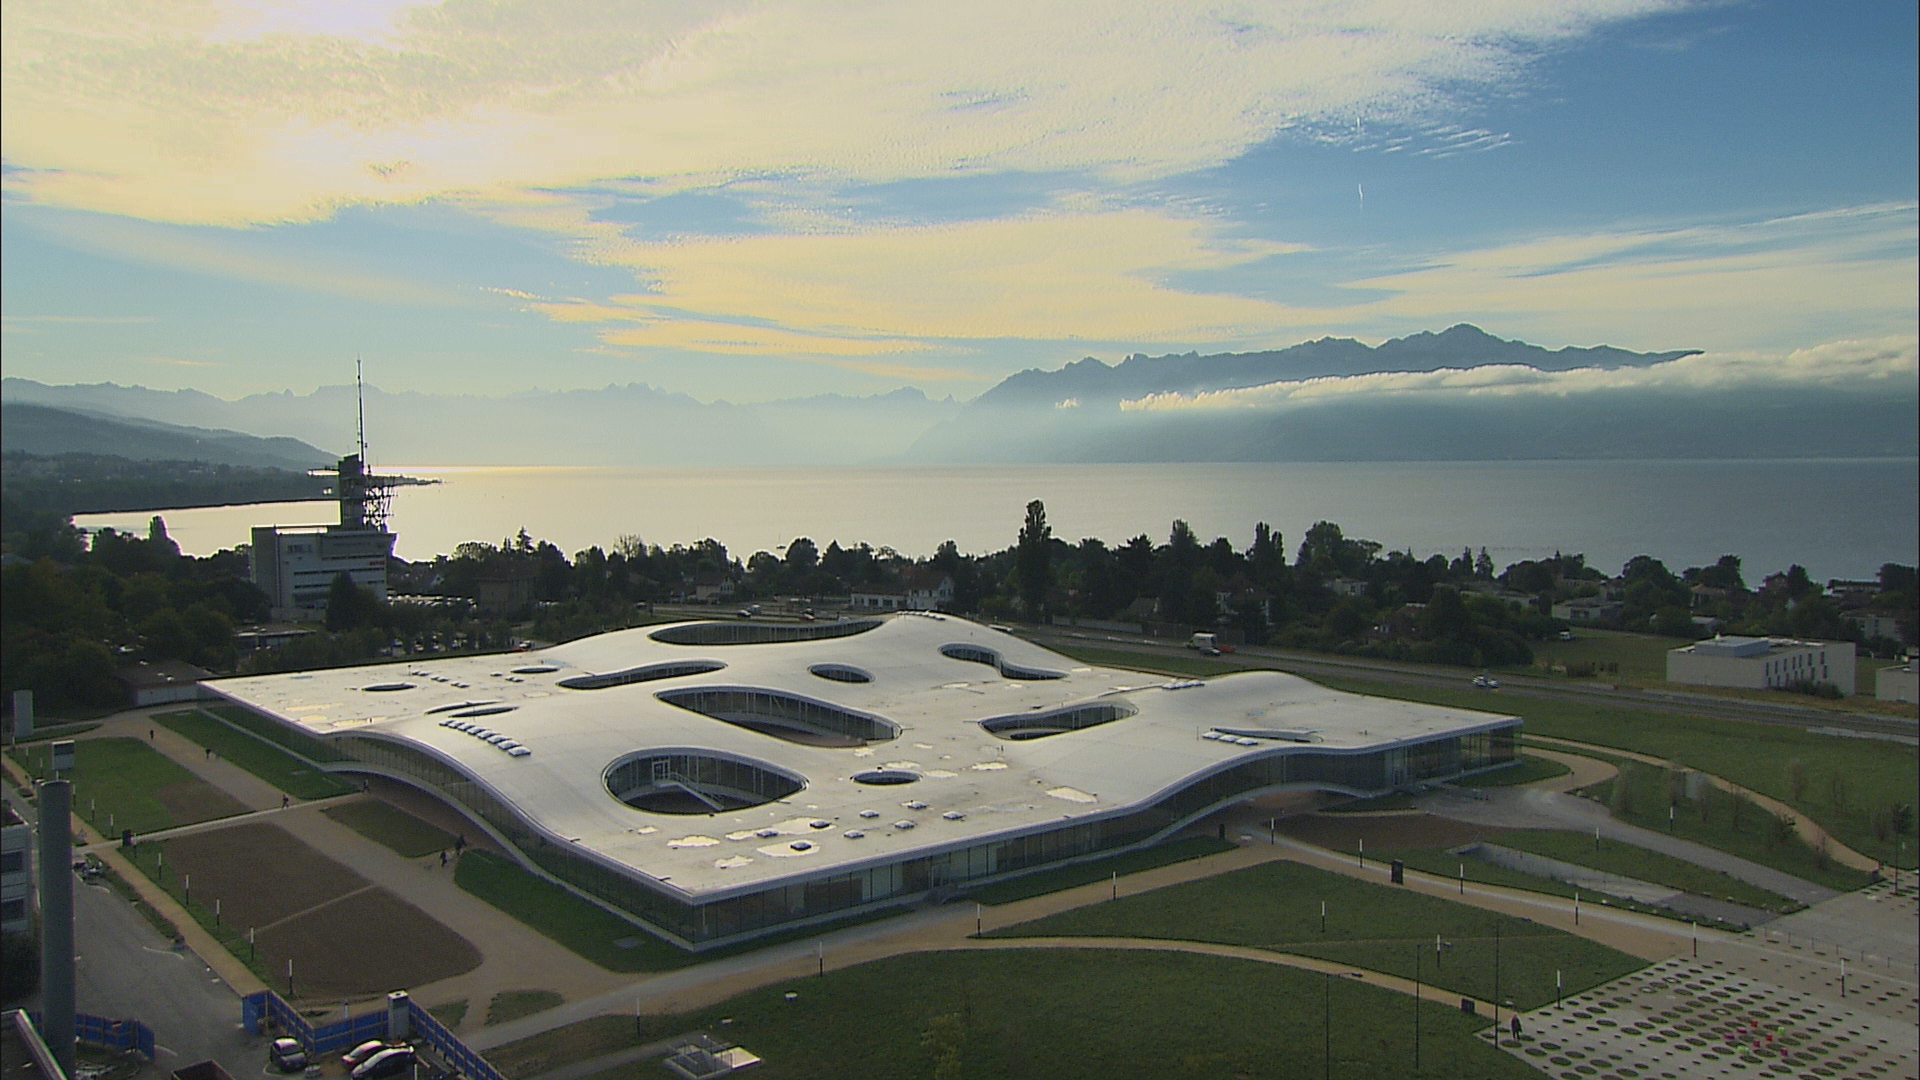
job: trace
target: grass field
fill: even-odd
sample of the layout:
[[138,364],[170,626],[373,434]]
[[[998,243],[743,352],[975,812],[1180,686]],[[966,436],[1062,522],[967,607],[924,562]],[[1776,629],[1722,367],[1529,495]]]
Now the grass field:
[[24,745],[74,737],[100,727],[101,721],[63,723],[38,727],[24,738],[16,740],[17,744]]
[[1718,872],[1638,846],[1603,839],[1597,847],[1591,836],[1560,830],[1518,830],[1501,834],[1491,842],[1503,846],[1644,881],[1670,886],[1695,894],[1780,913],[1797,910],[1804,905]]
[[[1562,973],[1567,992],[1575,993],[1645,966],[1645,962],[1602,945],[1533,922],[1289,862],[1271,862],[1200,881],[1178,884],[991,932],[988,937],[1049,936],[1142,937],[1216,942],[1308,955],[1411,978],[1418,974],[1425,982],[1484,999],[1509,999],[1528,1009],[1555,1000],[1555,971]],[[1448,944],[1436,963],[1435,935]],[[1329,913],[1322,932],[1319,911],[1323,900]]]
[[1476,775],[1456,782],[1456,787],[1483,788],[1520,785],[1567,775],[1572,769],[1563,763],[1536,756],[1522,755],[1518,765]]
[[[764,1059],[752,1074],[772,1080],[861,1077],[1077,1080],[1149,1076],[1171,1080],[1307,1080],[1329,1074],[1342,1080],[1413,1075],[1414,1012],[1419,1009],[1421,1077],[1433,1080],[1519,1080],[1539,1074],[1471,1035],[1486,1019],[1349,980],[1251,961],[1192,955],[1091,950],[924,953],[897,957],[758,989],[697,1013],[647,1019],[648,1039],[702,1028],[738,1042]],[[631,1016],[600,1018],[491,1051],[488,1058],[513,1077],[529,1077],[557,1065],[633,1044],[639,1037]],[[649,1075],[628,1066],[624,1076]]]
[[[1493,695],[1465,688],[1427,687],[1343,677],[1315,677],[1318,682],[1339,690],[1466,708],[1495,708],[1523,717],[1527,733],[1587,742],[1666,758],[1724,778],[1789,804],[1858,852],[1910,869],[1920,865],[1920,850],[1913,832],[1883,840],[1874,834],[1871,815],[1894,802],[1912,804],[1920,784],[1920,749],[1885,742],[1811,734],[1799,727],[1728,720],[1594,703],[1551,700],[1504,693]],[[1057,650],[1091,663],[1206,677],[1245,669],[1241,666],[1200,657],[1151,655],[1112,649],[1059,646]],[[1796,761],[1804,766],[1809,782],[1798,795],[1793,792],[1789,766]],[[1845,800],[1832,800],[1831,781],[1838,776],[1845,786]]]
[[1187,837],[1145,849],[1094,861],[1035,872],[1015,879],[968,891],[967,897],[984,904],[998,905],[1109,879],[1114,873],[1124,875],[1235,849],[1233,842],[1210,837]]
[[352,785],[297,758],[274,745],[241,731],[201,711],[182,711],[155,715],[154,719],[164,726],[294,797],[311,800],[349,793],[355,789]]
[[[1716,790],[1711,798],[1698,801],[1678,800],[1669,821],[1670,788],[1666,769],[1624,760],[1619,775],[1594,787],[1593,793],[1612,808],[1615,818],[1698,842],[1842,891],[1863,887],[1872,880],[1867,872],[1846,867],[1822,856],[1795,836],[1781,836],[1771,816],[1747,800]],[[1616,788],[1624,782],[1630,795],[1624,803],[1616,796]]]
[[[130,827],[138,834],[244,813],[247,808],[136,738],[83,739],[75,743],[75,769],[66,777],[73,782],[72,801],[75,813],[109,835]],[[37,743],[8,753],[34,777],[44,779],[49,773],[51,747]]]
[[[1875,700],[1875,676],[1880,669],[1895,665],[1898,661],[1861,654],[1856,657],[1856,697],[1832,702],[1776,692],[1678,686],[1666,682],[1666,655],[1672,649],[1687,643],[1683,640],[1653,635],[1582,627],[1575,630],[1575,642],[1546,641],[1533,644],[1534,662],[1533,668],[1516,668],[1517,672],[1533,675],[1565,674],[1566,664],[1594,663],[1599,670],[1594,674],[1596,681],[1754,699],[1789,702],[1816,707],[1865,707],[1878,711],[1882,704]],[[1563,669],[1557,673],[1547,670],[1556,665]],[[1608,668],[1617,664],[1617,671]]]
[[417,858],[452,849],[456,837],[377,798],[324,808],[323,814],[405,857]]
[[550,1009],[564,1003],[564,997],[558,993],[547,990],[512,990],[497,992],[489,1002],[483,1026],[504,1023]]

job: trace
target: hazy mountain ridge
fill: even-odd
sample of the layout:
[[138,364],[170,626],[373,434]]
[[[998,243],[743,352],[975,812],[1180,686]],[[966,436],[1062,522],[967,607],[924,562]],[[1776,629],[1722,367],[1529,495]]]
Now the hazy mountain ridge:
[[1641,367],[1700,353],[1700,349],[1641,354],[1608,346],[1548,348],[1490,335],[1464,322],[1439,333],[1423,332],[1370,347],[1352,338],[1323,338],[1275,351],[1202,355],[1193,353],[1152,357],[1137,353],[1112,367],[1091,356],[1052,372],[1033,369],[1017,373],[973,401],[972,408],[1051,407],[1070,401],[1084,405],[1134,399],[1157,393],[1187,393],[1263,385],[1275,382],[1387,372],[1420,372],[1494,365],[1521,365],[1544,371]]
[[[961,407],[952,398],[934,401],[912,386],[865,398],[831,394],[757,404],[707,403],[643,383],[586,390],[530,390],[500,397],[366,389],[366,418],[370,455],[376,462],[414,464],[660,465],[857,464],[891,456]],[[356,440],[356,403],[352,386],[323,386],[309,394],[261,393],[230,401],[197,390],[163,391],[107,384],[53,386],[9,377],[0,386],[6,401],[177,424],[226,428],[263,435],[286,435],[322,445],[350,445]]]
[[143,418],[122,418],[84,411],[12,402],[0,406],[0,450],[44,456],[79,453],[119,457],[139,461],[199,461],[220,464],[302,470],[333,464],[335,458],[326,451],[289,437],[258,437],[236,431],[174,425]]

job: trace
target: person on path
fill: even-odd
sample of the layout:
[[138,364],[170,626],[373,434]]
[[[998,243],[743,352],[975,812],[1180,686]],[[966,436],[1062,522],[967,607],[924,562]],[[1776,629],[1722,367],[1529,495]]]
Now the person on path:
[[288,808],[290,804],[290,796],[283,794],[282,801],[282,808],[283,810]]
[[441,868],[445,868],[448,863],[448,854],[446,850],[442,849],[439,854],[439,860]]
[[150,727],[149,734],[150,743],[155,740],[155,730]]

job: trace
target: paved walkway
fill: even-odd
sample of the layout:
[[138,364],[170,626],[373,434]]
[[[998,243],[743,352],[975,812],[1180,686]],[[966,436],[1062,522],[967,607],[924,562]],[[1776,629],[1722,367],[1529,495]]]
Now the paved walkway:
[[157,714],[184,711],[192,706],[177,703],[168,706],[117,714],[104,721],[100,727],[77,737],[82,740],[122,737],[139,739],[254,811],[280,808],[284,792],[251,773],[215,755],[210,757],[204,748],[151,719]]
[[1423,797],[1417,805],[1431,814],[1489,827],[1566,829],[1588,834],[1597,830],[1602,837],[1659,852],[1729,876],[1807,905],[1838,896],[1837,891],[1704,845],[1615,820],[1605,807],[1591,800],[1555,792],[1520,789],[1486,789],[1484,800],[1449,792]]
[[[1796,819],[1796,832],[1809,847],[1816,849],[1824,842],[1829,855],[1835,861],[1852,868],[1871,871],[1880,867],[1879,862],[1854,850],[1832,836],[1806,815],[1782,802],[1714,774],[1705,773],[1713,784],[1722,789],[1744,796],[1770,814],[1790,814]],[[1674,769],[1689,770],[1692,766],[1655,756],[1570,740],[1533,735],[1526,735],[1528,742],[1545,742],[1581,751],[1589,751]],[[1539,752],[1536,747],[1528,746],[1528,751]]]
[[1609,762],[1586,756],[1528,746],[1524,748],[1524,753],[1567,765],[1572,771],[1563,776],[1537,781],[1521,786],[1533,790],[1557,792],[1570,792],[1597,784],[1612,778],[1618,774],[1618,768]]

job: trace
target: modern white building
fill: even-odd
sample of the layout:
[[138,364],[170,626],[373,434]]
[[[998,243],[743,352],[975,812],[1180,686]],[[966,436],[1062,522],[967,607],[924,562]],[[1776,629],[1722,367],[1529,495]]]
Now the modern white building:
[[32,829],[19,818],[10,805],[0,802],[0,932],[9,933],[25,932],[31,929],[32,862],[29,850],[32,844]]
[[611,632],[538,652],[216,680],[206,684],[229,702],[210,711],[331,771],[385,775],[436,795],[461,810],[525,864],[674,941],[697,949],[865,909],[892,906],[1066,861],[1152,843],[1219,809],[1268,792],[1310,788],[1364,797],[1512,763],[1520,721],[1516,717],[1338,692],[1281,672],[1248,672],[1200,682],[1087,666],[1005,633],[948,615],[901,614],[831,623],[695,622]]
[[1761,689],[1782,689],[1806,684],[1829,683],[1846,695],[1855,694],[1855,645],[1851,642],[1810,641],[1786,638],[1719,636],[1668,651],[1667,658],[1667,680],[1684,684]]
[[1554,618],[1573,624],[1592,625],[1619,619],[1624,609],[1623,603],[1599,597],[1581,597],[1552,605],[1551,613]]
[[1904,665],[1881,668],[1876,675],[1876,695],[1879,700],[1912,703],[1920,703],[1920,659],[1910,658]]
[[368,475],[358,455],[339,460],[336,490],[340,507],[340,523],[331,526],[255,527],[251,535],[250,566],[252,582],[270,598],[273,619],[311,619],[326,609],[328,592],[342,573],[384,602],[387,598],[387,569],[396,537],[384,527],[390,479]]

